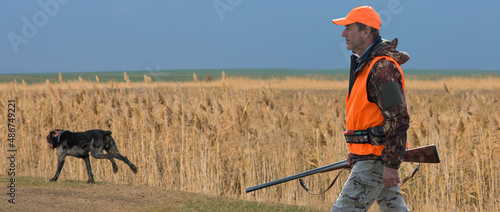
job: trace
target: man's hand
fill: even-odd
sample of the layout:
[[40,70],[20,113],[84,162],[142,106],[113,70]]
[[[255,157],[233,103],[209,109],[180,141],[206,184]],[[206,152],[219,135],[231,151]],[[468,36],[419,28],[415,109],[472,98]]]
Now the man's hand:
[[351,166],[352,169],[352,164],[351,160],[352,156],[352,153],[348,153],[346,161],[347,161],[347,165]]
[[383,175],[383,179],[385,187],[388,188],[392,187],[397,186],[400,182],[399,172],[398,169],[394,169],[390,168],[384,166]]

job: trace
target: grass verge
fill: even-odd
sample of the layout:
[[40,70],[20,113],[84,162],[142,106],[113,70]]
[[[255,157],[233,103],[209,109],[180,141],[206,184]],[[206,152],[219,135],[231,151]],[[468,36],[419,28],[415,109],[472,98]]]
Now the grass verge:
[[[127,185],[122,185],[103,182],[99,182],[94,184],[88,184],[84,181],[64,180],[60,180],[56,182],[51,182],[47,179],[39,177],[32,177],[18,176],[16,179],[16,204],[7,204],[7,197],[1,198],[4,202],[0,204],[2,207],[7,205],[7,210],[11,209],[19,211],[38,211],[48,209],[58,209],[63,211],[80,210],[103,211],[317,211],[317,210],[301,206],[262,202],[247,201],[223,197],[175,191]],[[0,186],[6,190],[6,186],[10,181],[10,177],[4,175],[0,175]]]

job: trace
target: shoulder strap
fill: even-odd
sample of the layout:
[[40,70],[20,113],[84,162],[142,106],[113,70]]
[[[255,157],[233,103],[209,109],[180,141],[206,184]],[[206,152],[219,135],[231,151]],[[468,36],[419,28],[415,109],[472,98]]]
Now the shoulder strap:
[[307,187],[302,179],[303,178],[299,178],[300,185],[305,189],[305,191],[311,194],[315,195],[319,195],[323,194],[329,190],[335,183],[338,178],[342,172],[343,171],[347,169],[348,168],[345,168],[341,170],[337,175],[332,182],[328,187],[328,188],[323,191],[321,191],[317,193],[311,192]]

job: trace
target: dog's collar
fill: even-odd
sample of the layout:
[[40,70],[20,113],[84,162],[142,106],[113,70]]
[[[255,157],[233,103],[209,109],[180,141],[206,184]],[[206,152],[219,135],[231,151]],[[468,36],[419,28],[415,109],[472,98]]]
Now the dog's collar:
[[61,143],[60,142],[60,138],[63,133],[67,131],[68,130],[65,130],[61,132],[58,136],[57,140],[57,144]]

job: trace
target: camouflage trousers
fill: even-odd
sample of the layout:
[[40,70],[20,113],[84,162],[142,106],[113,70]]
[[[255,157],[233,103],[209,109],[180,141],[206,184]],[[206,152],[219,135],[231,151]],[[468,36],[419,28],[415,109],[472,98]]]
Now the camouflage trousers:
[[385,188],[383,181],[383,165],[381,160],[366,160],[362,161],[356,162],[353,167],[350,175],[341,192],[341,193],[331,209],[332,212],[343,211],[341,212],[352,211],[367,211],[376,200],[379,207],[379,211],[409,211],[402,196],[399,185],[391,188]]

